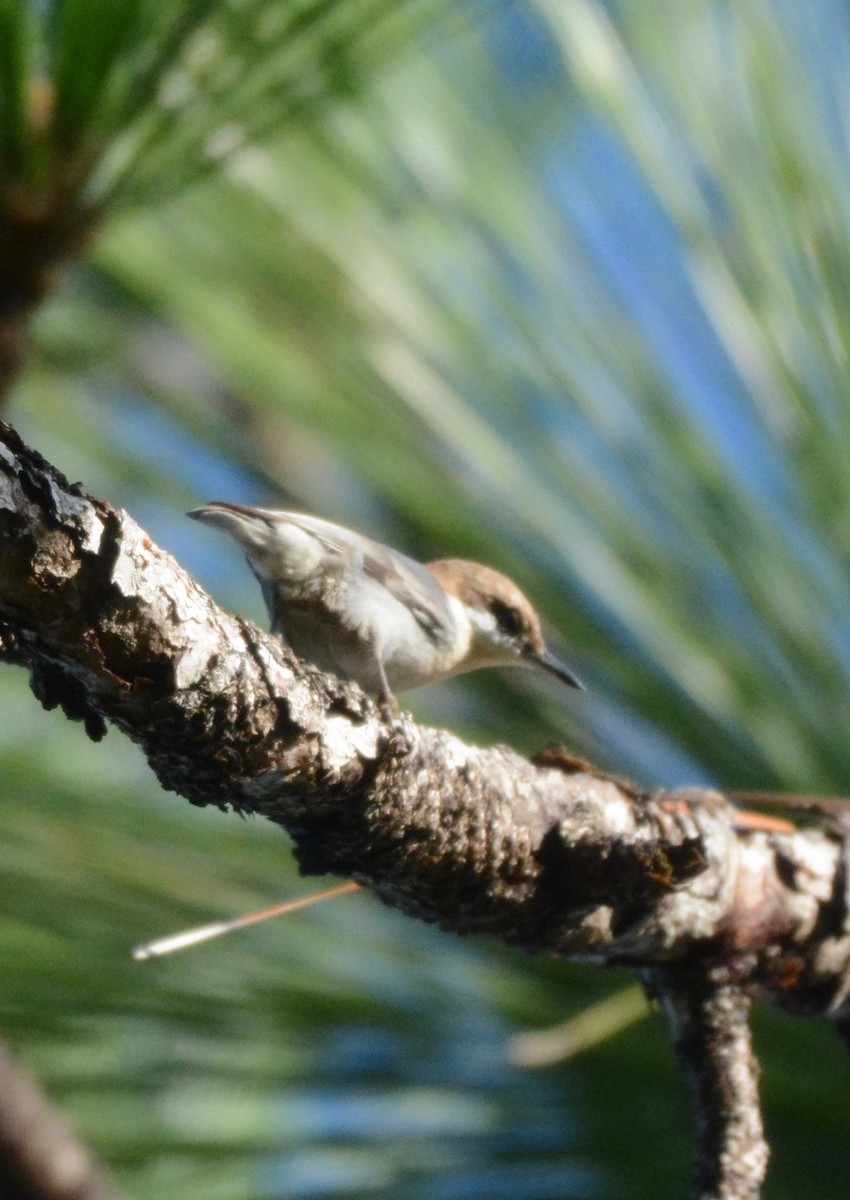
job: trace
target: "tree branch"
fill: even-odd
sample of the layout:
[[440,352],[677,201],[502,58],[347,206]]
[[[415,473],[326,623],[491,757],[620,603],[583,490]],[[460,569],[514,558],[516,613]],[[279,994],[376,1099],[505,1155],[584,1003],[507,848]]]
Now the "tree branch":
[[87,1149],[67,1126],[33,1079],[14,1062],[8,1048],[0,1041],[0,1195],[5,1200],[120,1200],[119,1194]]
[[758,1065],[753,1051],[749,1019],[753,997],[751,987],[737,982],[734,971],[680,973],[674,970],[661,970],[651,973],[651,989],[662,1002],[672,1029],[677,1057],[688,1082],[694,1107],[697,1143],[692,1200],[758,1200],[767,1165],[769,1151],[764,1136],[758,1097]]
[[[486,933],[523,948],[594,962],[662,970],[679,1029],[698,1032],[678,1035],[695,1073],[708,1063],[720,1083],[696,1086],[699,1095],[721,1096],[722,1070],[703,1050],[711,1027],[730,1042],[743,1036],[735,1022],[721,1028],[718,1006],[732,1005],[731,993],[704,991],[721,969],[735,978],[744,1026],[751,994],[767,994],[794,1012],[846,1018],[850,957],[847,844],[841,829],[775,832],[742,827],[735,809],[720,792],[695,788],[649,794],[554,749],[532,764],[505,747],[479,748],[405,718],[391,727],[363,692],[297,659],[281,641],[223,612],[127,515],[87,496],[25,446],[7,425],[0,428],[0,654],[30,667],[35,695],[49,707],[59,706],[97,738],[110,722],[140,744],[163,785],[196,803],[259,813],[288,829],[303,873],[334,873],[356,879],[392,906],[458,933]],[[710,1141],[717,1158],[738,1126],[717,1111],[724,1131]],[[740,1047],[729,1053],[740,1066],[746,1057]]]
[[36,311],[55,290],[66,267],[80,252],[94,225],[93,216],[78,205],[75,194],[81,179],[68,167],[44,193],[34,197],[24,188],[11,183],[0,189],[0,409],[5,404],[8,394],[27,358],[30,348],[29,326]]

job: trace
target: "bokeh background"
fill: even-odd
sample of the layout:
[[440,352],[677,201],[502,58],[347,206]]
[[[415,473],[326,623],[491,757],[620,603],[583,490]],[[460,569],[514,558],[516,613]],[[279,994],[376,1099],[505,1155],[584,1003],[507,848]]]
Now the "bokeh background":
[[[409,696],[419,719],[532,753],[553,739],[647,785],[706,783],[840,793],[848,789],[850,422],[847,380],[850,308],[850,13],[842,0],[210,0],[0,0],[0,220],[16,205],[39,205],[63,177],[94,232],[57,293],[36,315],[34,351],[4,410],[26,439],[94,494],[126,508],[227,607],[264,620],[258,590],[235,549],[182,514],[208,498],[298,507],[356,527],[422,558],[455,555],[485,560],[514,576],[541,607],[560,649],[590,687],[581,697],[519,672],[490,672]],[[97,747],[59,714],[41,712],[19,669],[0,671],[3,822],[0,840],[0,1031],[135,1199],[636,1200],[685,1194],[690,1146],[689,1114],[660,1016],[652,1014],[561,1064],[530,1071],[510,1062],[510,1037],[572,1017],[633,981],[436,933],[357,895],[156,964],[133,964],[129,947],[153,936],[304,892],[279,829],[192,807],[159,789],[136,749],[114,731]],[[774,1150],[766,1196],[834,1200],[847,1180],[847,1062],[829,1029],[764,1012],[757,1019],[767,1123]]]

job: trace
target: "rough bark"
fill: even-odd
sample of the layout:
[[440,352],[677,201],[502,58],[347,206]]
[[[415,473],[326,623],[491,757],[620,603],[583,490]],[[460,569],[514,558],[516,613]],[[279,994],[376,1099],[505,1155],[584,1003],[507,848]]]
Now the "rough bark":
[[[157,548],[129,516],[85,495],[2,427],[0,443],[0,653],[30,668],[35,694],[47,707],[60,707],[98,739],[110,722],[141,745],[162,784],[196,803],[259,813],[288,829],[303,873],[344,875],[370,888],[389,905],[458,933],[485,933],[524,948],[604,964],[630,964],[683,981],[706,1021],[717,1008],[738,1011],[744,1027],[753,994],[770,995],[794,1012],[846,1018],[850,955],[846,842],[841,828],[775,832],[742,827],[726,796],[704,788],[645,793],[555,749],[532,764],[504,746],[470,747],[446,731],[419,727],[406,718],[389,725],[360,689],[324,675],[251,624],[223,613],[171,557]],[[718,1081],[744,1061],[723,1051],[712,1066]],[[705,1039],[704,1062],[723,1039]],[[752,1200],[753,1189],[718,1193]]]
[[758,1200],[766,1170],[769,1152],[765,1141],[758,1096],[758,1064],[753,1051],[749,1019],[753,998],[752,989],[735,977],[747,975],[744,959],[730,970],[721,965],[712,972],[682,972],[667,968],[650,973],[651,987],[662,1004],[671,1026],[677,1057],[690,1089],[694,1110],[697,1145],[692,1192],[692,1200]]

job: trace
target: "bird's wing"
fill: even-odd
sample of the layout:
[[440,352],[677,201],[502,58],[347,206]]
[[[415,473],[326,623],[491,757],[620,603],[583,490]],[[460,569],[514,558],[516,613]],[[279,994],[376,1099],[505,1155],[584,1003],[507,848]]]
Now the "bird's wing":
[[452,617],[443,590],[425,566],[378,542],[322,519],[298,513],[280,512],[274,514],[279,519],[285,519],[314,536],[330,549],[348,559],[361,558],[365,574],[379,583],[392,595],[409,609],[420,626],[433,636],[440,638],[451,636],[453,625]]

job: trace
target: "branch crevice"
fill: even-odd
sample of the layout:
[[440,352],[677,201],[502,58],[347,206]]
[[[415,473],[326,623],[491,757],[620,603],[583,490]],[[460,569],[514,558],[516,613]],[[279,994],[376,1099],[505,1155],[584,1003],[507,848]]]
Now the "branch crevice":
[[[728,1082],[713,1050],[723,1044],[755,1114],[731,1111],[703,1137],[703,1158],[721,1172],[724,1148],[749,1139],[751,1167],[721,1195],[752,1200],[765,1163],[747,1019],[754,997],[770,997],[794,1013],[828,1016],[844,1036],[850,1019],[850,896],[846,829],[837,822],[805,830],[744,827],[733,804],[720,792],[699,787],[645,792],[554,747],[532,763],[505,746],[469,746],[447,731],[417,725],[406,715],[390,725],[358,687],[323,674],[251,623],[222,612],[190,576],[125,514],[91,498],[23,444],[11,427],[0,424],[0,659],[29,667],[36,696],[101,736],[108,721],[141,746],[162,785],[196,804],[261,814],[289,831],[302,873],[347,875],[399,910],[457,933],[484,934],[522,948],[609,966],[626,964],[649,971],[669,1013],[698,1108],[718,1121]],[[696,1196],[708,1196],[718,1180],[706,1165]]]

